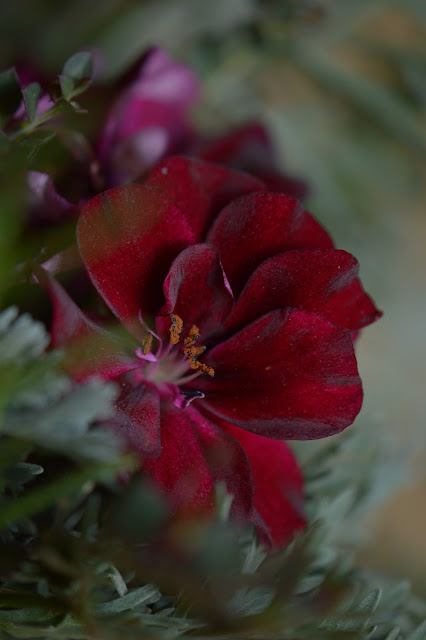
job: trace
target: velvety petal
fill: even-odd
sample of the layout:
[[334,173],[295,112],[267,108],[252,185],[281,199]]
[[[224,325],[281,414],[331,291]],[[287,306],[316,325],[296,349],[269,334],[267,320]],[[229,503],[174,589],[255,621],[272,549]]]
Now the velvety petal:
[[203,375],[190,383],[206,394],[200,403],[218,416],[237,425],[264,436],[280,439],[313,439],[329,436],[342,430],[353,422],[361,407],[362,401],[362,389],[350,334],[347,330],[338,327],[319,314],[300,310],[288,309],[268,313],[204,355],[202,360],[216,371],[213,379]]
[[145,459],[144,469],[166,492],[175,508],[183,514],[201,510],[212,511],[214,503],[214,485],[221,481],[225,482],[228,490],[234,497],[232,508],[233,515],[238,519],[247,520],[252,512],[253,504],[253,491],[251,471],[245,454],[235,440],[222,431],[195,409],[189,407],[184,410],[176,408],[171,402],[163,401],[161,408],[161,433],[162,449],[161,456],[156,459]]
[[124,372],[134,369],[138,364],[135,358],[127,355],[116,338],[95,322],[77,306],[62,286],[54,277],[39,266],[34,265],[34,273],[40,285],[50,297],[53,309],[51,326],[50,330],[52,348],[66,348],[64,363],[65,368],[76,379],[81,380],[95,374],[106,379],[113,378]]
[[204,239],[206,231],[214,218],[222,208],[232,200],[241,195],[264,190],[264,186],[262,182],[247,174],[229,169],[223,166],[209,163],[194,158],[178,157],[173,157],[165,160],[154,168],[147,179],[146,184],[162,189],[179,207],[189,221],[198,242]]
[[292,249],[315,248],[329,249],[333,247],[332,241],[321,225],[292,198],[281,194],[263,193],[253,193],[236,199],[224,208],[216,220],[207,237],[207,242],[217,247],[220,253],[223,266],[235,295],[239,293],[250,275],[258,265],[269,257]]
[[194,133],[188,121],[189,110],[199,94],[199,81],[195,74],[188,68],[172,60],[165,51],[157,48],[151,50],[127,76],[109,113],[99,144],[99,157],[108,174],[110,184],[123,184],[141,175],[164,156],[178,152],[192,140]]
[[121,188],[114,188],[95,197],[84,206],[79,220],[77,233],[80,252],[91,280],[107,304],[119,319],[136,335],[141,335],[143,330],[137,318],[140,312],[153,315],[163,305],[162,285],[172,262],[182,249],[193,243],[193,235],[183,214],[161,191],[140,185],[129,185]]
[[292,307],[300,308],[320,313],[334,323],[350,330],[356,330],[371,323],[380,316],[373,302],[363,289],[358,276],[359,268],[357,260],[347,252],[339,250],[306,249],[279,254],[262,263],[251,276],[243,290],[226,324],[227,329],[234,329],[247,324],[262,315],[277,308]]
[[259,178],[266,186],[268,191],[282,193],[298,199],[306,197],[308,190],[306,183],[284,173],[277,171],[278,163],[274,147],[266,130],[261,124],[250,122],[235,128],[225,134],[206,141],[197,142],[191,149],[191,153],[207,161],[219,163],[237,169],[245,171]]
[[218,252],[215,248],[205,244],[196,244],[186,249],[179,254],[173,263],[164,283],[164,290],[168,314],[174,312],[182,318],[188,331],[194,323],[199,329],[202,338],[216,329],[225,317],[229,314],[234,302],[232,293],[223,272]]
[[307,523],[303,502],[303,479],[301,470],[293,453],[286,442],[267,438],[257,435],[225,422],[221,421],[220,425],[241,444],[246,454],[252,468],[255,494],[254,503],[255,508],[260,515],[272,539],[274,546],[279,547],[284,546],[290,542],[295,532],[304,529]]
[[120,386],[124,388],[116,404],[116,414],[113,421],[114,428],[121,437],[127,442],[129,449],[141,455],[151,457],[158,457],[161,453],[160,430],[160,397],[157,389],[154,385],[147,382],[128,388],[124,380],[126,376],[121,377]]
[[252,167],[251,170],[248,166],[247,171],[259,178],[266,186],[268,192],[282,193],[301,201],[305,200],[310,194],[311,189],[306,182],[295,177],[292,174],[282,173],[276,170],[257,167]]

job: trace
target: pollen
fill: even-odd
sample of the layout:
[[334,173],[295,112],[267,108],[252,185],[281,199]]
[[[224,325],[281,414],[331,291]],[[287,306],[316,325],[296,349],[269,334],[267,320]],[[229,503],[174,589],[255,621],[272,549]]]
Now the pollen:
[[[200,338],[200,333],[197,325],[193,325],[184,340],[182,351],[187,356],[190,368],[207,374],[213,377],[215,372],[213,368],[199,361],[197,357],[203,354],[206,348],[203,345],[195,346],[195,342]],[[178,343],[183,329],[183,321],[177,314],[171,314],[170,341],[174,345]]]
[[192,325],[192,326],[187,337],[185,338],[184,343],[186,345],[196,341],[200,336],[199,330],[197,326],[196,325]]
[[143,355],[147,355],[151,350],[153,339],[153,335],[149,334],[143,339],[142,343],[142,347]]
[[198,370],[209,375],[213,378],[215,372],[213,368],[203,363],[199,362],[196,358],[192,356],[188,356],[188,361],[191,369],[196,370]]
[[178,344],[183,328],[183,320],[176,314],[171,314],[171,325],[169,330],[170,338],[170,343],[174,345]]

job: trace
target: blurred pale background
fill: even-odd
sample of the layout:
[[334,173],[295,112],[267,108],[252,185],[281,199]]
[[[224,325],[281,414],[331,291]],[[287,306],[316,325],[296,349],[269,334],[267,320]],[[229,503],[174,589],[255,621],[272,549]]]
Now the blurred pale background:
[[107,74],[115,77],[150,45],[159,44],[197,69],[203,79],[205,99],[196,116],[207,129],[221,128],[248,118],[259,118],[269,125],[285,166],[312,184],[309,207],[333,231],[339,245],[358,256],[364,283],[386,315],[360,338],[358,348],[360,368],[367,396],[358,424],[400,437],[401,456],[411,450],[413,478],[370,519],[371,538],[360,557],[362,564],[401,577],[411,577],[418,592],[426,596],[426,473],[424,467],[426,447],[425,417],[426,413],[426,213],[425,208],[426,184],[426,3],[414,0],[388,1],[360,0],[257,3],[253,0],[214,1],[166,0],[149,1],[107,0],[90,3],[74,0],[65,3],[25,0],[18,3],[0,3],[0,56],[2,69],[15,61],[29,61],[50,74],[57,73],[66,57],[80,48],[92,46],[101,50]]

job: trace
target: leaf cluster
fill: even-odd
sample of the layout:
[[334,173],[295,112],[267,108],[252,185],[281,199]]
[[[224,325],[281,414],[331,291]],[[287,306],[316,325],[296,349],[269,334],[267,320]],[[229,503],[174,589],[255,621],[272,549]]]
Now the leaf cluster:
[[18,149],[26,151],[27,158],[31,159],[37,152],[55,136],[59,119],[69,114],[84,112],[75,99],[87,90],[91,84],[94,70],[92,56],[89,52],[82,51],[71,56],[65,63],[61,72],[55,81],[47,87],[42,87],[40,83],[36,81],[23,85],[19,80],[17,71],[13,68],[8,69],[0,74],[0,168],[6,167],[12,153],[16,154]]

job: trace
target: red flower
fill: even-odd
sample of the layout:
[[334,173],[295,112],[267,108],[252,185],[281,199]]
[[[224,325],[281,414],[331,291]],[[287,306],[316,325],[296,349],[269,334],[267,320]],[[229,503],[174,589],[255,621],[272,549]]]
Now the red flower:
[[[302,507],[302,478],[295,459],[284,440],[321,438],[338,432],[352,423],[361,408],[362,392],[351,335],[380,315],[358,280],[358,262],[348,253],[335,249],[325,229],[291,197],[266,191],[263,184],[251,176],[198,160],[174,156],[155,167],[144,184],[114,188],[93,198],[83,209],[78,224],[78,243],[88,274],[103,300],[137,340],[132,357],[102,355],[89,369],[118,380],[122,390],[117,406],[116,428],[126,437],[130,447],[142,456],[145,471],[167,491],[174,506],[181,511],[211,508],[214,483],[222,479],[234,496],[232,512],[236,519],[252,521],[275,546],[286,544],[294,531],[306,525]],[[51,278],[49,288],[57,310],[52,339],[57,345],[84,331],[96,332],[96,327],[69,299]]]

